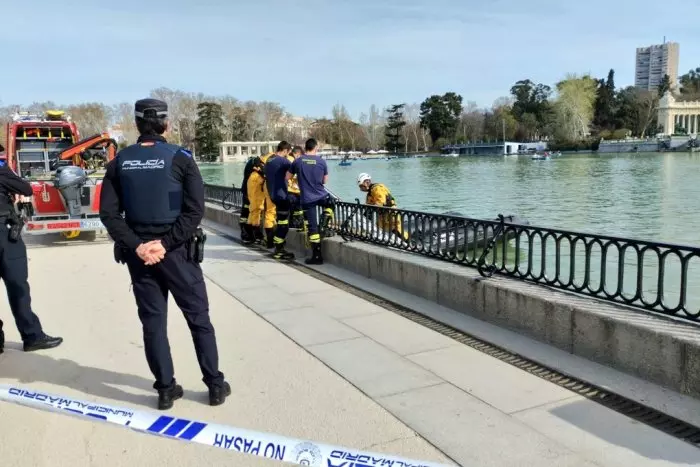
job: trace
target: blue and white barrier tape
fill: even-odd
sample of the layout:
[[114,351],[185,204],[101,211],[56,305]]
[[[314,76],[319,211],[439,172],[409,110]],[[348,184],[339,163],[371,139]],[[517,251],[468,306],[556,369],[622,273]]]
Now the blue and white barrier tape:
[[51,394],[29,390],[9,385],[0,385],[0,400],[35,408],[70,414],[79,417],[102,421],[126,427],[144,433],[212,446],[299,465],[330,467],[448,467],[442,464],[405,459],[378,453],[364,452],[346,448],[279,436],[274,434],[259,432],[233,427],[213,424],[140,411],[109,406]]

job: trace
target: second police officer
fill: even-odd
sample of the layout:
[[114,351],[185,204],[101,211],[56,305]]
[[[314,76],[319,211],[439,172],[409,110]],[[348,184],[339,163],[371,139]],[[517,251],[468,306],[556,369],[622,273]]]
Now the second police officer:
[[[4,283],[11,311],[23,342],[23,350],[27,352],[54,348],[62,343],[63,338],[47,336],[44,332],[40,320],[32,310],[30,288],[28,281],[28,262],[26,246],[21,237],[21,220],[16,212],[14,203],[19,195],[26,196],[32,196],[33,192],[30,184],[15,174],[6,164],[4,160],[0,160],[0,277]],[[3,353],[5,343],[2,318],[0,321],[0,354]],[[0,145],[0,153],[4,149]]]
[[232,391],[220,370],[215,330],[210,320],[208,298],[201,267],[201,251],[193,252],[193,239],[204,240],[198,227],[204,212],[204,194],[203,181],[192,155],[182,147],[168,143],[163,136],[168,126],[166,103],[155,99],[143,99],[135,103],[135,122],[140,135],[136,143],[120,151],[115,159],[108,164],[102,187],[100,203],[100,218],[115,242],[115,259],[127,264],[142,327],[146,359],[155,380],[153,387],[159,392],[158,409],[170,409],[175,401],[183,396],[183,388],[176,383],[167,332],[167,313],[168,291],[172,294],[190,329],[203,380],[209,389],[209,403],[214,406],[222,404]]

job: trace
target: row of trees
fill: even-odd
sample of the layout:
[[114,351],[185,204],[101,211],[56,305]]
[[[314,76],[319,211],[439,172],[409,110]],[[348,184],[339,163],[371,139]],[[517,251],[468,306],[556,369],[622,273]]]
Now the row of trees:
[[[242,101],[230,96],[215,97],[164,88],[154,89],[149,96],[169,102],[171,126],[169,138],[202,154],[214,156],[216,144],[224,140],[260,141],[285,139],[299,144],[310,135],[327,144],[347,150],[388,149],[394,151],[425,151],[447,143],[477,141],[515,140],[522,141],[547,139],[553,147],[570,148],[594,145],[599,139],[618,139],[629,135],[642,137],[652,135],[659,129],[656,118],[660,97],[671,87],[668,76],[657,90],[649,91],[631,87],[616,89],[613,69],[606,78],[597,79],[589,75],[568,75],[552,87],[526,79],[518,81],[512,86],[508,95],[497,99],[490,108],[479,108],[475,102],[464,102],[462,96],[453,92],[430,96],[421,103],[400,103],[381,109],[374,104],[355,121],[342,104],[334,105],[330,118],[310,119],[294,119],[279,103]],[[105,131],[109,126],[118,126],[127,142],[133,142],[137,136],[133,118],[133,103],[123,103],[111,106],[100,103],[87,103],[62,107],[52,102],[33,103],[21,110],[39,112],[55,108],[64,108],[77,123],[83,136]],[[679,78],[681,98],[700,99],[700,67]],[[0,124],[10,118],[18,106],[0,107]]]
[[[277,103],[265,102],[240,101],[230,96],[213,97],[198,93],[191,93],[165,88],[159,88],[151,91],[150,96],[166,101],[169,105],[171,128],[168,137],[179,144],[192,148],[196,147],[196,127],[200,105],[204,103],[216,104],[221,112],[221,123],[219,129],[224,140],[242,140],[259,141],[285,138],[290,139],[298,139],[305,136],[292,134],[286,128],[277,125],[281,121],[292,116]],[[7,105],[0,107],[0,141],[4,141],[4,125],[19,108],[24,111],[41,113],[51,109],[63,109],[75,121],[82,135],[86,136],[107,131],[111,127],[119,128],[127,142],[134,142],[137,136],[133,113],[133,102],[116,104],[111,106],[96,102],[76,105],[59,105],[54,102],[34,102],[30,106]]]

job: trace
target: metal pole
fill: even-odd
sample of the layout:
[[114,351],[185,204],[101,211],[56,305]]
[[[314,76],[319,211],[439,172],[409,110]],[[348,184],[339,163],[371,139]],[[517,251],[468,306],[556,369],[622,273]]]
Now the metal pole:
[[502,121],[503,127],[503,153],[505,156],[506,152],[506,145],[505,126],[505,120],[503,117]]

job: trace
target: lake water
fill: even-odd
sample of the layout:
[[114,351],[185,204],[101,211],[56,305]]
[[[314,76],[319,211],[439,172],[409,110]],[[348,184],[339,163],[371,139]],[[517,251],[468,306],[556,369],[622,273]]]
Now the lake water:
[[[589,154],[565,155],[546,161],[534,161],[527,157],[490,157],[430,158],[354,161],[350,167],[339,166],[337,161],[329,161],[329,187],[344,200],[365,199],[356,185],[357,174],[368,172],[374,181],[384,183],[389,187],[401,208],[432,212],[457,211],[469,217],[494,218],[499,214],[514,214],[527,219],[532,225],[700,246],[700,154],[676,153],[650,153],[629,155],[605,155]],[[243,163],[200,165],[206,183],[241,186]]]

